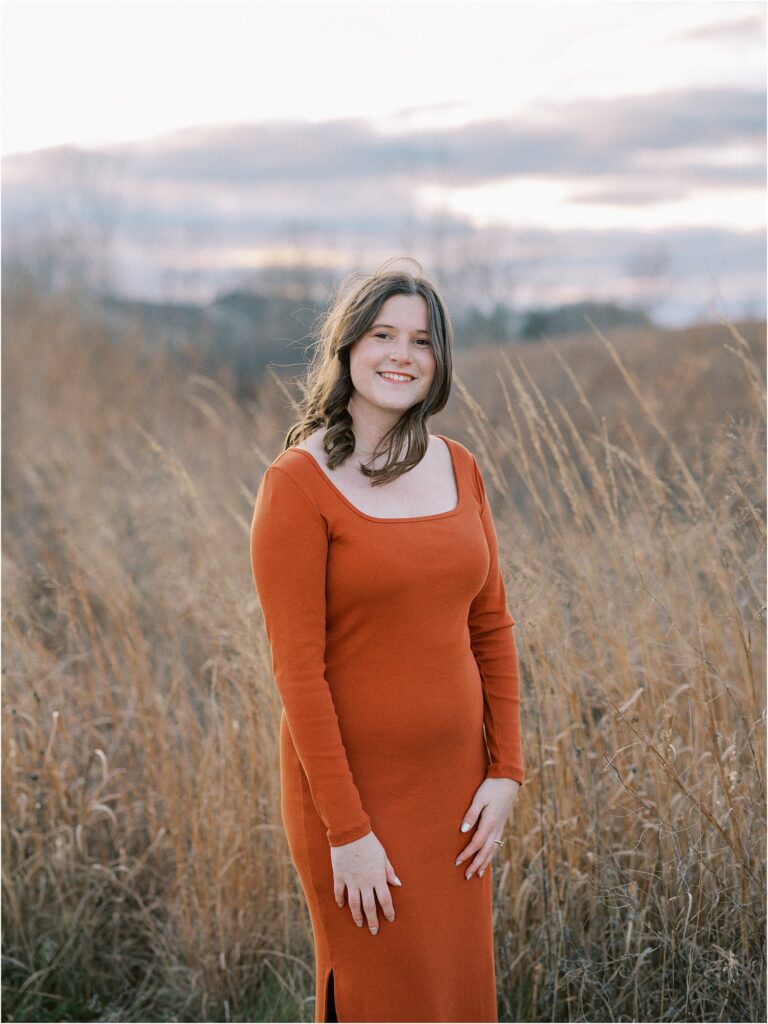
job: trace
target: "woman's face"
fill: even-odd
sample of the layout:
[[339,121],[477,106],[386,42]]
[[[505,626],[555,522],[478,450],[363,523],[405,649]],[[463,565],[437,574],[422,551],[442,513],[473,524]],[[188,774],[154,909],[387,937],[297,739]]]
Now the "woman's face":
[[[353,385],[355,389],[354,404],[359,407],[361,400],[379,409],[396,413],[396,419],[404,412],[427,396],[436,368],[434,349],[428,333],[428,306],[423,296],[398,294],[389,297],[382,305],[371,328],[350,348],[350,368]],[[395,374],[394,378],[382,375],[388,373]]]

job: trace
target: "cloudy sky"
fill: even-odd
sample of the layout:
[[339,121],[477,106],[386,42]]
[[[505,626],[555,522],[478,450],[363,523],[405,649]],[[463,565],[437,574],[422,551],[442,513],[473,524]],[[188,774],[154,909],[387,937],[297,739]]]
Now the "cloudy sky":
[[301,257],[342,270],[408,250],[428,263],[498,262],[495,287],[527,305],[593,297],[628,301],[656,291],[660,317],[683,322],[716,305],[731,312],[764,310],[765,152],[765,4],[749,2],[455,2],[136,2],[45,3],[28,0],[2,4],[2,83],[3,221],[14,240],[22,231],[65,230],[64,219],[82,217],[84,235],[109,223],[110,255],[122,290],[159,296],[164,289],[209,294],[230,274]]

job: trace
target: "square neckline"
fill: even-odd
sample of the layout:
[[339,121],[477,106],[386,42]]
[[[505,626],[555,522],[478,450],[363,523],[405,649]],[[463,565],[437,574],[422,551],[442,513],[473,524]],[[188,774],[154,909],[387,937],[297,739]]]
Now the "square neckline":
[[319,464],[316,458],[308,449],[292,446],[288,449],[305,454],[310,460],[312,464],[328,485],[349,509],[361,518],[378,523],[404,523],[443,519],[455,515],[461,511],[464,501],[462,482],[455,451],[453,443],[451,439],[441,434],[434,434],[444,441],[448,449],[454,475],[457,494],[457,502],[454,508],[444,512],[416,516],[402,517],[377,517],[364,512],[352,503],[349,499],[331,479]]

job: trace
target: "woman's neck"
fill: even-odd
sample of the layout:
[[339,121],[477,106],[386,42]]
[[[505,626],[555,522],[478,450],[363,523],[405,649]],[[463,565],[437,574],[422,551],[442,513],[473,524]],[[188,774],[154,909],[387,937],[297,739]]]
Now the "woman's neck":
[[387,410],[368,407],[363,404],[355,402],[353,397],[348,406],[348,410],[352,418],[352,429],[355,440],[355,452],[360,455],[371,456],[383,437],[397,422],[400,418],[400,414],[394,415]]

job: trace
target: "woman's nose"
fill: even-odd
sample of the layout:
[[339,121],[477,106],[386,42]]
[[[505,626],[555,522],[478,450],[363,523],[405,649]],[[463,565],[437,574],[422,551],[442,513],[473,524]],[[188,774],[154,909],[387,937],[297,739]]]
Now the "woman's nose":
[[407,339],[400,339],[393,344],[392,355],[400,362],[410,362],[410,356],[409,343]]

